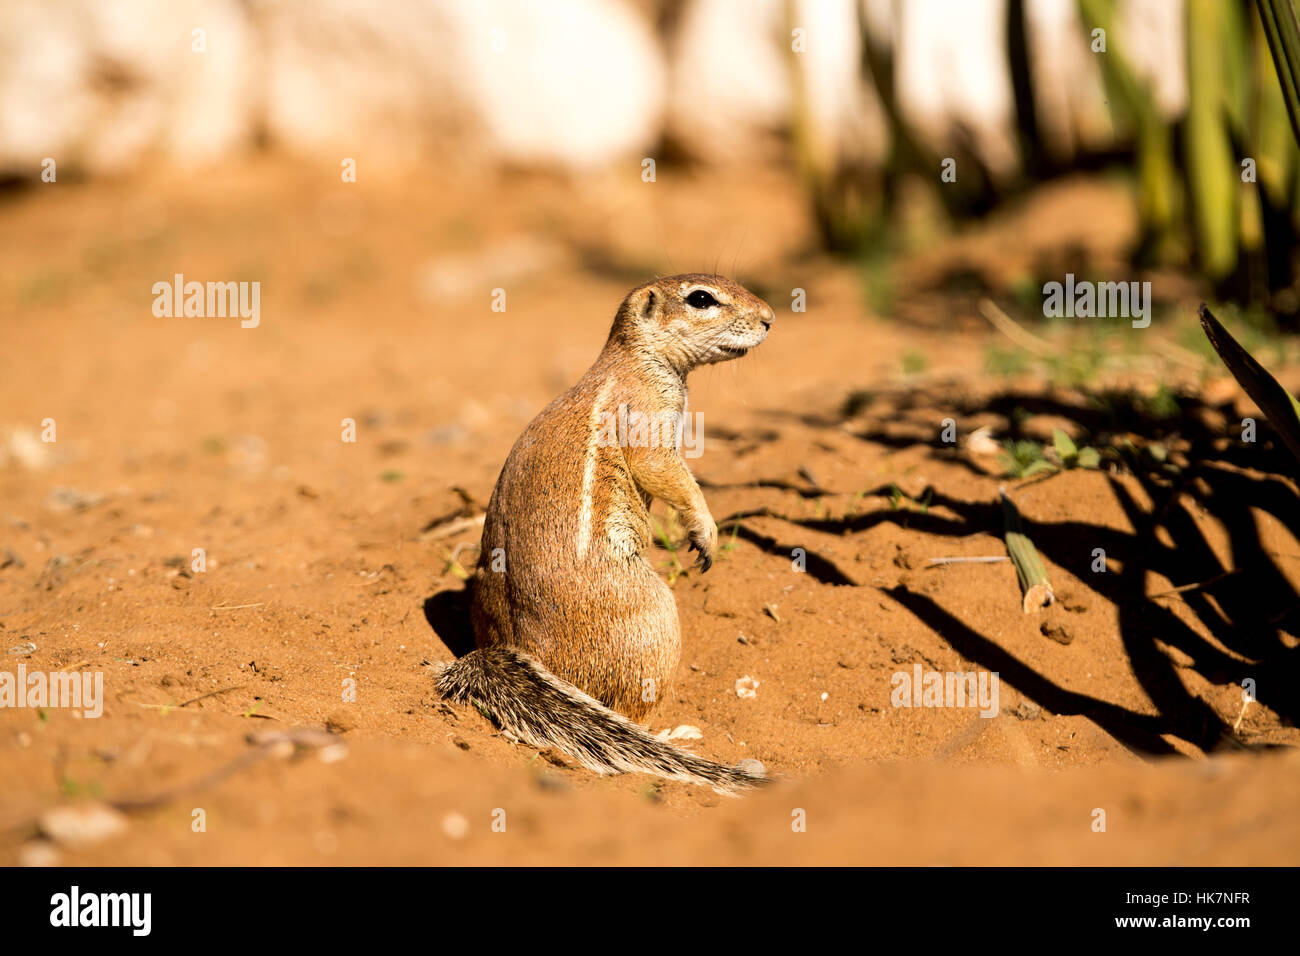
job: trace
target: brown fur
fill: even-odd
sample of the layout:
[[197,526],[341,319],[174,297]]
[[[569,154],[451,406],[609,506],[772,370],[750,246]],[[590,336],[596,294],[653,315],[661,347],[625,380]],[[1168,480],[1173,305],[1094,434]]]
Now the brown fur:
[[[632,290],[619,308],[604,349],[582,379],[535,418],[514,445],[495,487],[485,520],[479,564],[472,582],[473,622],[479,648],[510,647],[527,655],[557,677],[632,720],[642,720],[668,691],[680,657],[680,633],[673,593],[642,554],[652,543],[648,504],[657,497],[679,513],[703,570],[710,568],[718,532],[702,493],[676,446],[647,447],[600,441],[601,413],[617,416],[621,407],[659,419],[687,413],[686,375],[697,366],[736,358],[763,341],[774,316],[770,306],[724,277],[692,274],[662,278]],[[699,309],[686,301],[701,289],[719,303]]]

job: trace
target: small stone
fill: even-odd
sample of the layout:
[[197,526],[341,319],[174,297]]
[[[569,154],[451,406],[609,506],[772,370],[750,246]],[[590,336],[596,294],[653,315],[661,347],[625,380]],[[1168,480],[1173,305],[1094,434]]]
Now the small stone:
[[90,802],[81,804],[56,807],[47,810],[39,817],[37,826],[41,834],[57,844],[70,847],[86,846],[117,835],[125,831],[128,825],[127,818],[117,810],[103,803]]
[[756,759],[752,758],[746,758],[737,764],[737,769],[752,776],[759,777],[766,777],[766,773],[764,765]]
[[1069,645],[1074,639],[1072,634],[1064,627],[1060,625],[1054,625],[1044,621],[1040,626],[1040,633],[1058,643],[1065,645]]
[[569,789],[569,784],[567,780],[557,774],[549,772],[544,772],[536,776],[535,782],[539,789],[550,791],[564,791]]
[[442,821],[442,826],[445,834],[452,839],[459,840],[463,839],[468,835],[470,827],[469,821],[461,814],[453,812],[445,815]]
[[736,680],[735,685],[735,691],[738,697],[744,699],[749,699],[756,698],[756,692],[760,682],[750,676],[746,675]]
[[24,844],[19,848],[17,859],[18,865],[28,867],[47,867],[56,866],[60,863],[61,855],[55,844],[42,840],[34,840]]
[[342,743],[326,745],[318,750],[318,758],[323,763],[334,763],[345,759],[348,753],[347,745]]
[[1013,711],[1013,715],[1020,720],[1038,720],[1041,716],[1041,708],[1030,700],[1026,699],[1022,699]]
[[671,741],[674,740],[694,740],[703,739],[703,734],[698,727],[691,725],[679,725],[670,731],[666,729],[659,734],[659,739]]
[[333,712],[326,719],[325,723],[326,729],[333,733],[339,734],[343,734],[355,728],[355,722],[352,715],[341,709]]

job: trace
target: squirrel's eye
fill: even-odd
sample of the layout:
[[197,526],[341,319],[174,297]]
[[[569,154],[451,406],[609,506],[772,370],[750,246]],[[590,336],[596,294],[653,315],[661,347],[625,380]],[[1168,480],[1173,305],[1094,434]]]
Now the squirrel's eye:
[[703,309],[718,304],[717,300],[705,290],[697,289],[692,292],[688,295],[686,300],[689,305],[698,309]]

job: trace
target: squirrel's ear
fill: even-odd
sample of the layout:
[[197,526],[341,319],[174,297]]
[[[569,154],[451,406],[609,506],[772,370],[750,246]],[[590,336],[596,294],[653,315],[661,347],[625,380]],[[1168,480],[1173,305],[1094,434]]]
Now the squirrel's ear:
[[654,289],[651,288],[646,291],[644,299],[641,305],[640,313],[642,318],[647,319],[651,319],[655,317],[659,309],[659,298]]

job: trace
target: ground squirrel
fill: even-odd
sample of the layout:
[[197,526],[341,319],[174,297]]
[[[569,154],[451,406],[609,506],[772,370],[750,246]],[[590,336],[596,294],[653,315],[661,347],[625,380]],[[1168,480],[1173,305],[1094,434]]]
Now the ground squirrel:
[[538,414],[515,443],[494,489],[485,519],[479,562],[470,584],[476,649],[440,671],[437,687],[445,699],[476,704],[514,738],[533,746],[555,748],[600,773],[645,772],[728,790],[746,789],[763,776],[700,758],[654,737],[638,724],[667,692],[679,661],[681,640],[674,595],[643,555],[652,540],[648,506],[657,497],[680,515],[702,571],[712,566],[718,531],[700,489],[681,455],[687,408],[686,375],[698,366],[736,359],[764,341],[775,315],[771,307],[736,283],[717,275],[689,274],[662,278],[633,289],[620,305],[603,351],[579,382]]

